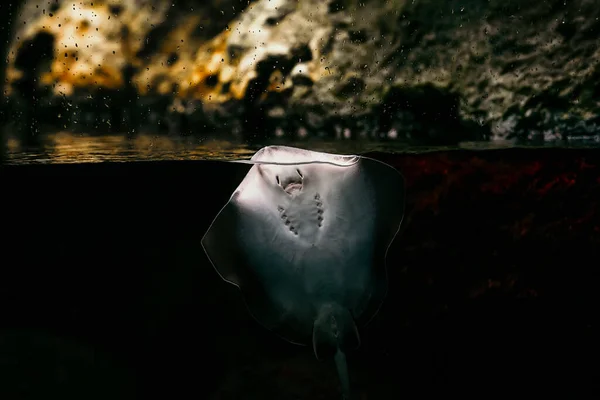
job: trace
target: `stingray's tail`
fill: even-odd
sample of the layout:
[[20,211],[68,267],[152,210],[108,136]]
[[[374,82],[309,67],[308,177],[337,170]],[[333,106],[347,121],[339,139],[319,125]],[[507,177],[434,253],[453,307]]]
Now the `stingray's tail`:
[[318,359],[333,356],[340,381],[343,397],[343,399],[349,399],[351,394],[349,377],[346,358],[346,353],[351,350],[357,348],[360,344],[360,339],[355,322],[350,312],[346,309],[336,304],[329,303],[321,307],[318,315],[313,327],[313,347],[315,354]]
[[345,354],[342,350],[338,348],[334,357],[337,371],[342,391],[342,398],[345,400],[350,398],[350,386],[349,377],[346,358]]

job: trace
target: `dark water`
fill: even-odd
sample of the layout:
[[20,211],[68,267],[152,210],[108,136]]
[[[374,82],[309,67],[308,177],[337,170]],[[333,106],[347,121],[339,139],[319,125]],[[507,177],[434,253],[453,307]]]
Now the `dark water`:
[[[338,386],[333,364],[316,361],[310,348],[293,346],[268,333],[251,319],[237,290],[219,279],[203,252],[199,241],[250,166],[209,160],[248,158],[256,148],[187,138],[93,136],[56,134],[28,147],[14,141],[8,143],[8,164],[1,167],[2,207],[0,279],[0,398],[124,399],[175,398],[228,399],[338,399]],[[402,232],[393,245],[388,261],[390,292],[378,317],[362,333],[362,348],[349,357],[351,379],[360,399],[390,399],[497,391],[549,393],[567,388],[572,394],[596,390],[600,375],[595,363],[600,356],[597,272],[600,230],[595,200],[600,192],[597,151],[523,150],[427,152],[432,149],[355,143],[304,143],[307,147],[351,153],[380,148],[389,150],[377,156],[402,170],[408,181],[407,216]]]
[[417,146],[395,141],[336,140],[338,141],[306,140],[293,142],[273,140],[263,143],[250,144],[189,136],[140,134],[130,136],[118,134],[105,135],[76,134],[68,132],[50,133],[27,139],[7,132],[2,137],[5,149],[5,163],[10,164],[87,163],[174,160],[227,160],[248,158],[264,145],[281,144],[314,150],[344,154],[359,154],[375,151],[393,153],[417,153],[463,149],[482,150],[522,147],[556,147],[571,148],[600,146],[600,137],[584,137],[566,142],[548,143],[542,146],[526,145],[519,145],[513,142],[466,142],[451,146]]

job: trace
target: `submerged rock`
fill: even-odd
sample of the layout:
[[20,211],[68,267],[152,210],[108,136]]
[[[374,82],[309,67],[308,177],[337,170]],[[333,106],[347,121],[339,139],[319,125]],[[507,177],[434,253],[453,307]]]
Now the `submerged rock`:
[[154,119],[164,121],[170,131],[243,135],[247,140],[271,135],[292,137],[306,135],[348,138],[365,137],[407,140],[419,143],[444,144],[485,139],[551,141],[595,135],[600,124],[600,92],[598,88],[600,48],[598,41],[600,11],[591,0],[554,0],[525,5],[497,0],[468,2],[423,0],[416,2],[373,0],[361,2],[354,0],[240,0],[164,2],[156,0],[115,0],[74,2],[31,0],[22,7],[8,56],[6,93],[16,107],[35,109],[42,119],[51,122],[53,115],[43,116],[48,104],[61,104],[98,96],[98,89],[112,92],[109,108],[125,109],[138,118],[113,117],[114,130],[129,130],[150,123],[145,114],[156,114]]

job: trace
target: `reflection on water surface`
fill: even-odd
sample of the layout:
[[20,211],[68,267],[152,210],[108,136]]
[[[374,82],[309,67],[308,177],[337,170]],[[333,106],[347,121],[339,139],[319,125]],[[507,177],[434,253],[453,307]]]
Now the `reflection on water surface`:
[[9,135],[5,138],[6,146],[6,162],[12,164],[41,163],[62,163],[119,162],[161,160],[228,159],[245,158],[255,152],[251,149],[224,141],[207,140],[191,137],[177,137],[141,134],[130,137],[126,135],[96,135],[74,134],[66,132],[61,132],[53,134],[46,134],[32,142],[27,142],[15,136]]
[[[381,142],[358,140],[327,141],[312,139],[298,142],[272,141],[265,143],[249,144],[188,136],[172,136],[141,134],[133,136],[115,134],[107,135],[93,135],[59,132],[42,135],[28,141],[14,134],[5,134],[2,138],[5,150],[5,162],[9,164],[54,163],[76,163],[119,162],[173,160],[224,160],[247,159],[261,147],[272,144],[282,144],[319,151],[332,152],[343,154],[358,154],[376,151],[392,153],[417,153],[442,150],[465,149],[481,150],[512,147],[517,147],[513,142],[504,142],[462,143],[456,146],[411,146],[405,143],[394,141]],[[582,147],[598,146],[597,139],[578,143],[571,143],[569,147]],[[565,144],[555,144],[566,148]]]

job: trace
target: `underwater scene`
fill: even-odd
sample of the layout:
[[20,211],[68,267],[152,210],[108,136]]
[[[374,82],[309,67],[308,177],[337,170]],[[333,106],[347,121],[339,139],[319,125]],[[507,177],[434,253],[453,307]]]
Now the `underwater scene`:
[[508,0],[98,0],[94,1],[23,0],[0,4],[3,94],[0,104],[0,180],[2,209],[0,275],[0,399],[388,399],[442,396],[544,396],[564,391],[575,398],[597,397],[600,392],[600,272],[600,6],[589,0],[550,0],[527,3]]

